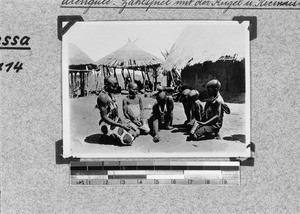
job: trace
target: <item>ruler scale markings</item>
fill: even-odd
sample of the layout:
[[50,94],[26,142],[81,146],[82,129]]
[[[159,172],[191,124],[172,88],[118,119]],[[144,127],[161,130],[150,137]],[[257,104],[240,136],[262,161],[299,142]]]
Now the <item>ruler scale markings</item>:
[[109,174],[108,179],[146,179],[147,177],[147,175],[110,175]]
[[187,170],[188,169],[187,166],[173,165],[171,165],[170,168],[172,170]]
[[71,162],[71,167],[77,167],[78,165],[78,167],[82,166],[86,166],[86,162],[74,161],[76,162]]
[[144,170],[125,170],[127,171],[123,170],[116,170],[118,171],[114,170],[116,171],[108,171],[108,174],[111,175],[115,174],[116,175],[134,175],[132,174],[137,175],[145,175],[146,173],[146,171]]
[[204,166],[204,168],[203,166],[204,170],[220,170],[221,167],[219,166]]
[[185,179],[185,176],[183,175],[147,175],[147,179]]
[[136,167],[138,168],[136,169],[141,170],[154,170],[154,166],[150,165],[140,165]]
[[122,170],[138,170],[137,166],[135,165],[136,166],[132,165],[127,165],[123,166],[122,164],[121,169]]
[[221,166],[221,170],[226,171],[238,171],[240,169],[239,166]]
[[121,170],[137,170],[137,162],[135,161],[122,161],[120,162]]
[[188,181],[185,179],[171,179],[171,184],[176,185],[176,184],[179,185],[188,184]]
[[119,170],[120,168],[120,162],[118,161],[106,161],[104,162],[103,163],[103,170]]
[[236,161],[230,161],[226,162],[228,161],[224,161],[220,163],[220,166],[240,166],[240,163]]
[[190,165],[192,166],[187,166],[187,170],[204,170],[204,166],[198,165]]
[[185,174],[184,178],[186,179],[190,179],[195,180],[202,179],[206,180],[204,179],[222,179],[222,177],[220,176],[211,176],[197,175],[188,175],[186,176]]
[[71,162],[70,167],[70,184],[73,185],[89,186],[93,185],[97,186],[114,185],[157,185],[161,184],[168,185],[205,185],[240,185],[240,163],[236,161],[235,162],[223,161],[220,162],[216,161],[164,161],[156,160],[154,161],[101,161],[95,162],[91,161],[87,162]]
[[183,175],[184,173],[184,171],[182,170],[170,170],[166,171],[160,170],[150,171],[152,170],[146,170],[146,174],[148,174],[153,175],[151,174],[157,175],[161,174],[163,175],[174,174]]
[[88,169],[87,168],[86,166],[73,166],[72,165],[71,170],[76,170],[81,171],[79,170],[83,171]]
[[202,185],[206,184],[206,180],[204,179],[189,179],[190,181],[190,183],[188,184],[193,185]]
[[221,171],[217,170],[219,171],[209,170],[187,170],[183,172],[185,173],[183,174],[188,175],[214,175],[216,174],[221,175]]
[[108,179],[109,175],[77,175],[73,178],[80,179],[78,180],[83,179]]
[[155,165],[155,170],[169,170],[172,168],[168,165],[157,165],[156,167]]
[[157,160],[159,161],[153,161],[153,165],[158,166],[169,166],[170,165],[170,161],[161,161]]
[[102,165],[103,162],[99,161],[94,161],[96,162],[91,161],[87,161],[86,164],[86,165],[90,167],[91,166],[95,166],[102,167],[103,163]]
[[203,163],[205,162],[201,161],[187,161],[186,164],[188,166],[203,166]]
[[153,185],[154,183],[152,179],[138,179],[137,182],[137,184],[142,185]]
[[107,171],[103,170],[96,170],[86,171],[82,170],[84,171],[80,170],[79,171],[77,170],[72,170],[71,173],[71,175],[106,175],[107,173]]
[[228,179],[223,179],[223,184],[230,185],[239,185],[239,180],[234,179],[236,180],[229,179],[227,180]]
[[153,165],[153,162],[151,161],[137,161],[136,164],[138,166],[147,166],[150,165],[148,166]]
[[170,161],[170,165],[173,166],[187,166],[187,162],[183,161]]
[[88,166],[88,170],[90,171],[94,171],[95,170],[99,171],[103,170],[103,167],[101,166]]

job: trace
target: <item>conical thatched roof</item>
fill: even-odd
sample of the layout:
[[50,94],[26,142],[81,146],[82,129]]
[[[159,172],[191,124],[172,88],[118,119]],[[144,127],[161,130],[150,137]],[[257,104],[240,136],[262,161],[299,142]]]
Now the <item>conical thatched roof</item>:
[[162,65],[163,69],[169,71],[173,69],[181,70],[187,66],[191,66],[195,64],[202,63],[206,61],[210,61],[214,62],[221,59],[226,59],[241,60],[245,57],[246,51],[246,43],[245,45],[246,34],[245,25],[241,25],[237,23],[236,25],[208,25],[190,26],[185,28],[183,32],[176,41],[172,47],[168,56],[164,64]]
[[73,43],[69,43],[68,48],[69,61],[69,65],[78,65],[91,64],[95,64],[95,63],[87,54],[74,44]]
[[159,65],[163,63],[163,61],[157,57],[151,54],[144,51],[140,48],[133,42],[129,42],[124,46],[108,55],[104,57],[97,61],[97,64],[111,67],[126,68],[138,67],[151,66]]

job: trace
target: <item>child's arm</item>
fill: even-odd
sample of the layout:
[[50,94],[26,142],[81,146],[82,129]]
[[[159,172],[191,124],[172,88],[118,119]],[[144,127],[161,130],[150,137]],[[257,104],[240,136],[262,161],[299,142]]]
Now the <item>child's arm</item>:
[[192,106],[188,106],[188,108],[189,120],[188,118],[189,122],[193,119],[194,119],[193,111],[192,110]]
[[130,119],[130,117],[128,113],[128,107],[127,98],[124,98],[122,103],[122,107],[124,116],[126,119]]
[[142,99],[143,98],[139,97],[138,96],[140,109],[141,115],[140,113],[141,119],[144,119],[144,112]]
[[116,122],[108,117],[107,106],[108,98],[106,96],[108,95],[100,95],[97,100],[97,106],[100,111],[101,116],[103,120],[107,123],[111,125],[116,126],[123,128],[128,131],[131,128],[126,125],[121,124]]
[[159,104],[155,103],[152,108],[152,118],[156,119],[160,118],[160,114],[158,109],[158,105]]
[[186,102],[182,102],[184,110],[184,112],[186,116],[188,122],[189,122],[191,117],[190,113],[189,108]]
[[215,111],[215,115],[207,121],[205,122],[197,122],[201,125],[208,125],[212,124],[218,120],[221,115],[221,108],[222,106],[220,102],[216,102],[216,106],[217,104]]

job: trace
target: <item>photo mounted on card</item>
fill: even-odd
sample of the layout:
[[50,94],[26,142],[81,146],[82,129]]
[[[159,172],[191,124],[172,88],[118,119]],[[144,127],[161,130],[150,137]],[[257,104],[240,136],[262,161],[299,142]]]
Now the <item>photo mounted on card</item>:
[[208,158],[237,157],[250,157],[250,59],[249,22],[225,21],[106,21],[88,22],[77,22],[63,35],[62,42],[63,112],[63,157],[94,158]]

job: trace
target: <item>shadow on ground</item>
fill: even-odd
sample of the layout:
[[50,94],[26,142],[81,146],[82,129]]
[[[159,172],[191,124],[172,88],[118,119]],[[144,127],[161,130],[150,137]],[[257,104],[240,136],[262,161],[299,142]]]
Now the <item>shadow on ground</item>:
[[60,141],[55,142],[56,154],[56,164],[70,164],[70,162],[76,161],[80,161],[80,158],[72,158],[74,157],[64,158],[63,155],[63,140],[58,140]]
[[115,139],[111,137],[105,135],[97,134],[92,134],[94,135],[87,136],[84,141],[87,143],[93,144],[106,145],[112,145],[120,147],[122,146],[124,145],[122,145]]
[[171,129],[171,133],[176,133],[180,132],[184,134],[182,135],[189,135],[189,134],[186,129],[186,127],[182,124],[177,124],[175,125],[171,125],[175,128],[172,130]]
[[227,136],[223,138],[224,140],[231,141],[241,141],[239,142],[244,143],[246,142],[245,137],[245,135],[241,134],[237,134],[235,135]]
[[[254,156],[255,150],[255,144],[252,142],[250,142],[246,147],[246,148],[250,148],[251,153],[251,157],[248,158],[244,160],[239,160],[242,167],[243,166],[254,166],[254,164],[255,160],[253,156]],[[235,156],[233,159],[233,157],[229,159],[232,161],[236,161],[238,160]]]

